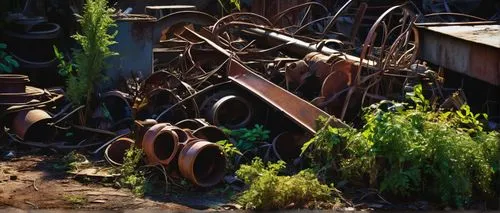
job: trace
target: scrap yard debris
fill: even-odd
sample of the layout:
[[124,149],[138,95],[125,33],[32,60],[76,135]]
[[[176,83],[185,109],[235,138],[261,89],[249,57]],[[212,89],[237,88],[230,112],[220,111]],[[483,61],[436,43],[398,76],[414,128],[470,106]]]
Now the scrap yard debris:
[[[74,36],[84,50],[72,52],[74,57],[55,48],[54,61],[60,61],[56,69],[68,79],[66,87],[33,86],[31,78],[41,78],[31,72],[22,74],[0,74],[0,147],[4,150],[3,159],[11,159],[24,152],[48,150],[52,153],[83,153],[85,166],[71,168],[73,174],[85,174],[97,159],[104,159],[115,171],[96,176],[120,178],[115,182],[121,187],[128,187],[141,196],[149,189],[159,187],[152,177],[163,179],[164,194],[171,190],[214,189],[226,183],[226,189],[244,193],[246,209],[265,209],[312,206],[319,208],[338,208],[327,195],[340,199],[343,207],[357,207],[354,201],[364,208],[397,208],[381,196],[388,179],[402,176],[394,176],[393,158],[381,156],[374,157],[383,146],[378,144],[374,124],[378,125],[392,113],[402,113],[393,116],[409,116],[409,122],[456,122],[460,133],[466,130],[471,142],[482,136],[494,147],[494,133],[483,135],[483,131],[497,129],[500,125],[495,118],[472,113],[463,90],[445,86],[442,67],[436,69],[422,60],[421,50],[429,51],[430,34],[422,28],[444,25],[491,24],[496,22],[464,14],[438,13],[424,15],[413,2],[372,6],[369,2],[350,0],[326,5],[313,1],[303,1],[271,15],[239,11],[216,16],[196,10],[196,6],[170,7],[151,6],[145,8],[156,17],[145,14],[131,14],[136,8],[110,13],[104,0],[88,0],[80,18],[82,33]],[[323,190],[314,204],[305,196],[300,195],[302,200],[264,203],[253,202],[251,193],[262,193],[256,184],[279,182],[275,187],[286,192],[286,187],[311,176],[320,178],[313,183]],[[360,168],[359,175],[365,175],[365,188],[380,188],[359,196],[360,190],[354,190],[352,199],[347,199],[335,188],[324,184],[352,171],[344,165]],[[27,36],[38,24],[19,21],[28,18],[17,14],[10,17],[8,46],[21,47],[24,40],[43,40],[55,45],[53,41],[59,34],[40,38]],[[402,188],[419,181],[421,177],[411,179],[413,173],[422,168],[407,161],[398,161],[401,172],[407,175]],[[473,193],[459,191],[442,199],[442,203],[462,205]],[[359,184],[353,178],[334,183],[340,188],[353,190]],[[371,146],[365,153],[351,150],[353,144]],[[372,160],[364,167],[355,163],[353,156]],[[438,118],[428,118],[416,112],[410,116],[414,109],[433,115],[444,113]],[[412,132],[433,131],[427,123]],[[87,30],[92,24],[101,26],[102,33]],[[490,82],[495,82],[474,73],[469,75]],[[33,69],[49,69],[51,65],[46,63]],[[59,26],[40,18],[42,25]],[[21,60],[21,68],[30,67],[26,60]],[[422,179],[439,177],[421,173]],[[395,130],[379,134],[404,134]],[[106,23],[93,22],[96,17],[104,19]],[[436,153],[429,153],[422,161],[428,160]],[[313,194],[307,189],[289,188]],[[279,173],[286,168],[287,177]],[[163,9],[172,10],[163,16]],[[485,158],[494,155],[485,151]],[[368,166],[373,170],[362,173]],[[110,34],[110,29],[116,30],[116,34]],[[395,188],[392,195],[399,193]]]

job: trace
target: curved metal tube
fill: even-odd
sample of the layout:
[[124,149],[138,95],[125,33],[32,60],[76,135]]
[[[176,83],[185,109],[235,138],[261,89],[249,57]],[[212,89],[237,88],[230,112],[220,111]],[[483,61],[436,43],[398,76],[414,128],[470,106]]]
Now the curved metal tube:
[[204,12],[194,11],[179,11],[181,12],[176,12],[163,17],[156,22],[154,27],[153,34],[153,42],[157,42],[160,41],[161,35],[161,31],[174,25],[180,23],[192,23],[204,26],[209,26],[215,24],[218,20],[213,16]]

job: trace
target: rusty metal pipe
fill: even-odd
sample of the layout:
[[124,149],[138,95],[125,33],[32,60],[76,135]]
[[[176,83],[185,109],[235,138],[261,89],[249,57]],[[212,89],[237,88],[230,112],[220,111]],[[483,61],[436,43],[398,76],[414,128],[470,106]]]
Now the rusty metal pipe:
[[119,166],[123,165],[124,159],[124,157],[128,149],[130,149],[135,143],[132,139],[128,138],[119,138],[113,142],[105,149],[104,156],[107,161],[111,164],[115,166]]
[[27,141],[47,142],[55,136],[56,130],[54,126],[48,124],[52,121],[52,117],[48,113],[43,110],[37,109],[27,110],[19,112],[15,117],[13,121],[13,129],[14,133],[24,140]]
[[197,142],[192,142],[183,147],[179,155],[178,164],[179,170],[182,176],[188,179],[197,186],[208,187],[218,184],[223,178],[225,174],[226,159],[220,146],[214,143],[203,141],[195,141]]
[[359,57],[354,56],[346,54],[334,49],[326,47],[321,42],[317,43],[308,43],[304,41],[294,38],[285,34],[282,34],[269,30],[257,28],[248,28],[241,31],[246,33],[250,36],[255,36],[259,39],[264,40],[270,45],[279,45],[289,43],[293,43],[290,45],[284,46],[284,50],[288,53],[295,56],[299,57],[303,57],[309,53],[314,52],[318,52],[322,53],[326,55],[344,55],[348,61],[354,62],[358,62],[360,61]]
[[[208,121],[213,124],[217,126],[223,126],[231,129],[235,129],[243,127],[249,124],[253,117],[253,108],[251,104],[247,100],[240,96],[234,95],[226,95],[222,97],[213,97],[206,101],[211,103],[205,103],[205,106],[209,108],[207,114]],[[210,104],[212,106],[206,106]]]

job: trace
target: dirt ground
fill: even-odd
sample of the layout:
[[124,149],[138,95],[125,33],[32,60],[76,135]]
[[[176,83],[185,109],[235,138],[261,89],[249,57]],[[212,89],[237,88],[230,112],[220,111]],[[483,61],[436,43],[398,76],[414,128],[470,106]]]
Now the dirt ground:
[[112,187],[108,187],[98,184],[84,184],[75,180],[64,172],[58,172],[51,169],[54,161],[51,157],[43,156],[25,156],[8,161],[0,161],[0,208],[39,209],[51,209],[56,208],[61,209],[94,209],[107,210],[140,209],[160,209],[176,211],[189,211],[193,209],[185,205],[178,204],[171,202],[160,202],[147,199],[141,199],[134,196],[130,191],[123,189],[116,189]]

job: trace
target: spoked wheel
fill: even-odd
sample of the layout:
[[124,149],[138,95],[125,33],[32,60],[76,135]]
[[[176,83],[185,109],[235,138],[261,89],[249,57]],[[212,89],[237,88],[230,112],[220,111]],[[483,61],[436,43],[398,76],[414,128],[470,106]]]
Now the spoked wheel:
[[398,5],[390,8],[380,16],[370,30],[363,44],[360,59],[360,65],[353,79],[353,85],[349,88],[342,110],[340,117],[342,120],[346,115],[347,109],[359,110],[359,107],[354,108],[355,104],[350,105],[356,92],[361,95],[361,103],[370,103],[374,101],[386,99],[385,95],[387,91],[384,91],[385,86],[381,84],[382,80],[390,77],[388,73],[395,70],[401,70],[414,63],[417,55],[419,39],[418,34],[414,26],[416,15],[404,5]]

